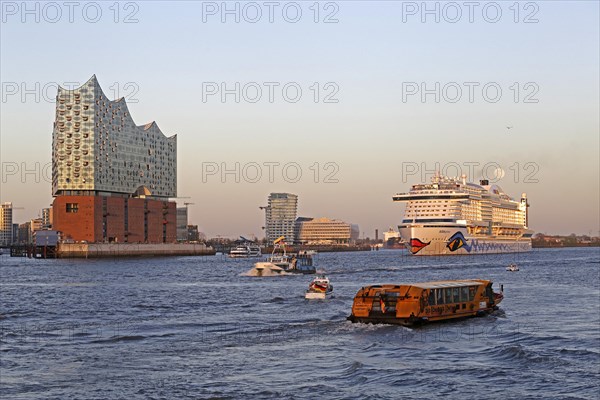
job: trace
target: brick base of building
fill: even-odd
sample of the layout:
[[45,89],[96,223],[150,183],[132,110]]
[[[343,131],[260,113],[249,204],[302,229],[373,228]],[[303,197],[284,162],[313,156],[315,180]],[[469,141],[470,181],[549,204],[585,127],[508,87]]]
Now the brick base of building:
[[78,196],[62,195],[55,198],[52,205],[53,229],[62,232],[62,240],[85,241],[92,243],[108,242],[137,243],[171,243],[176,242],[176,203],[152,199],[97,196]]

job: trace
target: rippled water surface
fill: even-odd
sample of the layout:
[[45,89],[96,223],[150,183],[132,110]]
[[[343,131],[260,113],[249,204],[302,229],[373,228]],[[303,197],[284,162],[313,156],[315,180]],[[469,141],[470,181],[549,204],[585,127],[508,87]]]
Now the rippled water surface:
[[[205,398],[410,398],[570,398],[597,399],[599,395],[600,361],[600,249],[543,249],[526,254],[430,258],[406,256],[402,251],[318,254],[318,266],[326,270],[334,286],[334,297],[324,301],[306,301],[303,296],[311,276],[260,278],[239,276],[253,266],[250,260],[232,260],[222,256],[209,257],[85,260],[30,260],[0,256],[0,397],[8,399]],[[504,285],[505,297],[500,310],[489,316],[411,329],[397,326],[354,324],[347,321],[355,292],[363,285],[483,277]],[[514,261],[522,268],[519,272],[505,272],[505,266]]]

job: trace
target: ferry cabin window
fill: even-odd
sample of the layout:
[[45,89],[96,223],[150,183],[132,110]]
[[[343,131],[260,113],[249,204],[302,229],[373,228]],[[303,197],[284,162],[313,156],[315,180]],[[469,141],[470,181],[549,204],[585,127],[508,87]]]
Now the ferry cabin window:
[[473,301],[474,300],[477,288],[476,286],[470,286],[469,289],[469,301]]
[[444,304],[443,293],[444,292],[440,289],[435,289],[436,296],[437,302],[436,304],[439,305]]
[[456,303],[460,301],[459,295],[460,289],[461,288],[456,287],[454,288],[452,288],[453,300],[454,303]]
[[436,304],[435,299],[436,301],[435,290],[431,289],[430,288],[429,293],[428,302],[429,306],[433,306]]
[[463,302],[469,301],[469,288],[465,286],[460,288],[461,293],[460,294],[460,301]]
[[490,283],[486,288],[486,297],[488,297],[490,301],[493,301],[493,292]]
[[445,288],[444,290],[445,304],[448,304],[453,303],[452,294],[452,288]]

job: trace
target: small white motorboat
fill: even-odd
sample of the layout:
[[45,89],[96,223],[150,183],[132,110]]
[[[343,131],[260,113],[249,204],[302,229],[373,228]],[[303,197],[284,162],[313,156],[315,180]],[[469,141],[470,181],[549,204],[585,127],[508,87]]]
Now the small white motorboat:
[[324,275],[319,275],[313,279],[309,285],[309,289],[306,291],[305,296],[306,299],[324,299],[332,294],[333,287],[330,283],[329,279]]
[[506,267],[506,270],[512,272],[519,271],[519,267],[515,264],[513,262]]

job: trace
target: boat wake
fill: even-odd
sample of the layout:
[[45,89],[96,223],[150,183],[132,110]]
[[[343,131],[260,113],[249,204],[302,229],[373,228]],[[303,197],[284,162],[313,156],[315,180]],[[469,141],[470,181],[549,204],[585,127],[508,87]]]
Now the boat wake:
[[[279,276],[292,275],[292,274],[282,270],[282,269],[273,265],[274,266],[256,266],[244,273],[240,274],[240,276],[259,277],[270,277]],[[268,263],[256,263],[259,264],[270,264]]]

